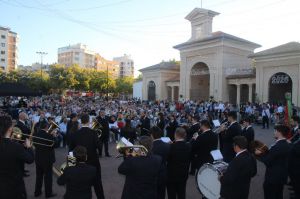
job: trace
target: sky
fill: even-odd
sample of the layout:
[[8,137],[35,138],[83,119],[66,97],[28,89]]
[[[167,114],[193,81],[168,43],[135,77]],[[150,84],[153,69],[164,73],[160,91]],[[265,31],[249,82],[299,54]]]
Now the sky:
[[[159,63],[163,60],[180,59],[179,51],[172,47],[186,41],[191,37],[191,29],[190,22],[184,19],[195,7],[201,7],[201,0],[50,0],[0,0],[0,26],[10,27],[12,31],[17,32],[19,36],[19,65],[30,65],[36,62],[40,62],[40,57],[35,52],[40,51],[49,53],[44,57],[44,63],[57,63],[57,49],[71,44],[81,43],[85,44],[92,50],[98,52],[107,59],[127,54],[131,55],[135,63],[135,77],[139,69]],[[252,41],[263,46],[255,51],[259,51],[293,41],[300,42],[300,0],[202,0],[202,7],[221,13],[214,18],[213,31],[221,31]]]

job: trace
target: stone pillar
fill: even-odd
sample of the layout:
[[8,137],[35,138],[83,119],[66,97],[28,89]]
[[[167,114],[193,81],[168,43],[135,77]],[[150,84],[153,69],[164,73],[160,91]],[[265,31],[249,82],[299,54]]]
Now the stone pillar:
[[252,103],[252,97],[253,89],[252,91],[253,85],[254,84],[248,84],[249,90],[249,97],[248,101]]
[[237,106],[241,105],[240,104],[240,86],[241,88],[240,84],[237,84],[237,98],[236,103],[237,101]]
[[175,97],[175,93],[174,86],[171,86],[171,101],[174,101]]

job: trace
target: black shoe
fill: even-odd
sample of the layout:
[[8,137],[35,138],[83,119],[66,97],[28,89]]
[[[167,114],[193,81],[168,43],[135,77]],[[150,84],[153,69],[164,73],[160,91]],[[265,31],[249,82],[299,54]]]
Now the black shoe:
[[51,198],[57,196],[57,194],[53,193],[45,197],[47,198]]
[[104,155],[107,157],[111,157],[111,155],[107,154],[108,155]]
[[38,197],[42,195],[42,192],[35,192],[34,195],[34,197]]

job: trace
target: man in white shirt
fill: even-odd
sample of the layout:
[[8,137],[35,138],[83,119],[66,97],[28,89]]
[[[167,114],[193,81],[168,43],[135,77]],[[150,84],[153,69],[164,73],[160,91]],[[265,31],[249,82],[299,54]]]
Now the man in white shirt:
[[64,148],[66,145],[66,138],[67,126],[67,122],[68,122],[67,118],[63,118],[63,120],[59,125],[59,129],[60,135],[62,136],[63,144],[62,142]]
[[263,107],[262,114],[262,125],[263,127],[261,128],[265,129],[265,128],[269,129],[269,124],[270,112],[268,107],[266,106],[268,105],[264,105]]

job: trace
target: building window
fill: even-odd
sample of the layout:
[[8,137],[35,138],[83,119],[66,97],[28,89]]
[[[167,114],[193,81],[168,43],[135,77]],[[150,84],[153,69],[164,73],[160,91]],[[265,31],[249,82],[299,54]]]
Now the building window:
[[5,47],[5,43],[1,43],[1,46],[4,47]]
[[1,38],[4,39],[7,37],[5,35],[1,35]]
[[1,59],[1,62],[5,62],[5,59]]
[[5,53],[5,51],[1,51],[1,54],[4,55]]

